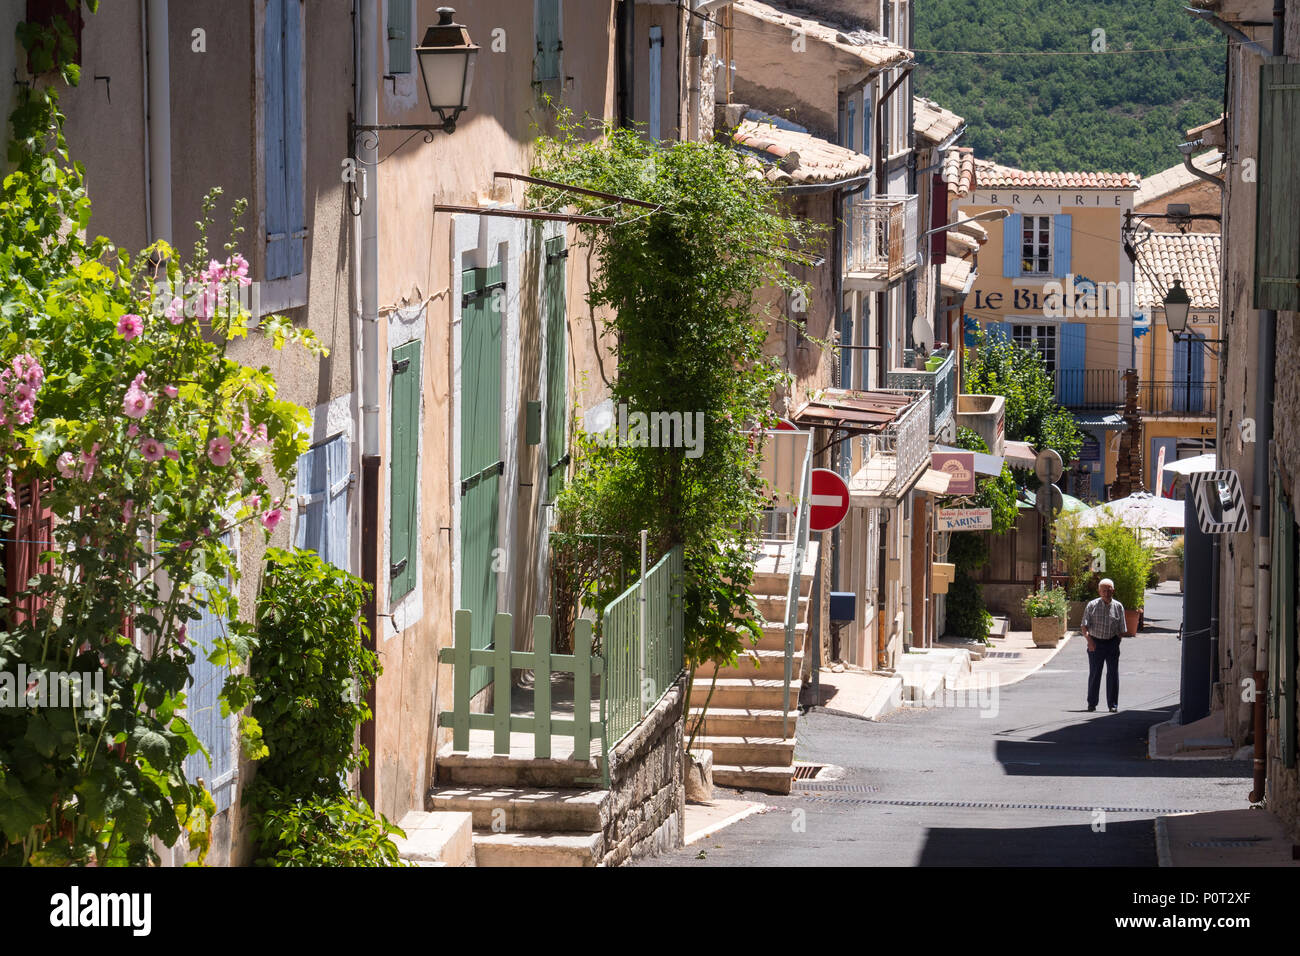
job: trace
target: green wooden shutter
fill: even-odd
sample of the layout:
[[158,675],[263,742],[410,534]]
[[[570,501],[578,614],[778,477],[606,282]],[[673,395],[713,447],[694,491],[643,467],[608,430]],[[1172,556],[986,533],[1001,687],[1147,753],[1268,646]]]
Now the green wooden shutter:
[[266,255],[266,279],[283,278],[289,276],[289,219],[286,177],[287,151],[285,117],[285,14],[286,0],[267,0],[264,35],[264,95],[263,99]]
[[568,411],[567,370],[566,270],[567,252],[563,236],[546,241],[545,299],[547,328],[546,439],[548,475],[546,500],[553,501],[563,486],[569,459],[567,440]]
[[562,49],[560,0],[535,0],[535,29],[536,51],[534,66],[534,80],[539,82],[554,80],[560,78],[560,62]]
[[411,72],[412,45],[411,28],[411,0],[389,0],[387,14],[388,63],[390,74],[405,74]]
[[[460,607],[471,611],[471,648],[487,649],[493,641],[493,619],[497,609],[499,490],[504,465],[501,455],[501,355],[503,268],[499,265],[486,269],[466,270],[462,275],[461,378],[460,382],[461,476],[461,581]],[[476,667],[471,671],[470,692],[473,696],[493,681],[490,667]]]
[[1284,767],[1296,767],[1297,746],[1296,709],[1296,672],[1297,662],[1295,528],[1294,514],[1281,490],[1278,476],[1275,470],[1274,477],[1272,592],[1272,623],[1269,648],[1269,695],[1274,715],[1277,719],[1278,753]]
[[1255,267],[1253,307],[1259,309],[1300,310],[1300,221],[1295,214],[1300,201],[1300,123],[1295,122],[1300,113],[1300,63],[1290,63],[1279,57],[1263,63],[1260,68],[1260,87]]
[[418,550],[416,528],[418,485],[418,448],[422,342],[414,341],[394,349],[392,355],[390,525],[390,602],[394,603],[412,591],[415,585]]

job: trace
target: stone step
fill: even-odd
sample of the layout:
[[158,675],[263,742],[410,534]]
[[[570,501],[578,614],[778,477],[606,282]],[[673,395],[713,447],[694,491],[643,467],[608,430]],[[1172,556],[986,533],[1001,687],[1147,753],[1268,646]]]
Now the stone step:
[[609,821],[610,807],[610,792],[606,790],[581,790],[528,788],[493,786],[462,786],[441,788],[431,793],[427,801],[432,809],[466,812],[472,814],[474,830],[506,830],[520,832],[546,831],[587,833],[603,831]]
[[[783,623],[772,621],[765,621],[763,627],[763,635],[757,645],[751,644],[748,635],[742,636],[746,649],[754,648],[760,650],[774,650],[784,652],[785,646],[785,627]],[[797,653],[802,650],[807,632],[807,624],[797,624],[795,628],[794,646]]]
[[[784,621],[786,612],[787,596],[783,589],[778,593],[772,594],[760,593],[756,588],[753,593],[761,615],[768,621]],[[810,597],[801,595],[798,599],[799,611],[798,621],[806,624],[810,603]]]
[[410,811],[402,817],[398,825],[406,834],[405,838],[393,837],[401,859],[418,866],[473,866],[475,861],[472,837],[472,818],[468,812],[440,812]]
[[[747,649],[738,656],[736,664],[732,667],[719,669],[719,679],[727,677],[754,677],[784,680],[786,656],[784,650]],[[792,659],[792,682],[799,675],[803,657],[802,650],[796,650]],[[698,669],[696,679],[697,683],[711,680],[715,669],[706,665]]]
[[794,762],[795,736],[788,737],[708,736],[700,735],[696,739],[692,749],[712,751],[715,765],[768,766],[772,767],[789,766]]
[[[786,595],[788,584],[788,561],[786,571],[778,572],[754,571],[751,593],[775,594]],[[799,594],[804,597],[810,596],[812,587],[813,576],[809,568],[809,572],[801,576],[799,587]]]
[[989,635],[990,640],[1004,640],[1009,630],[1009,621],[1007,617],[1003,616],[994,616]]
[[598,864],[604,851],[604,833],[579,834],[544,832],[474,832],[473,843],[478,867],[593,867]]
[[[794,734],[798,712],[795,708],[784,715],[779,708],[718,707],[711,704],[705,714],[701,733],[710,736],[736,736],[781,737]],[[691,728],[701,712],[701,708],[691,707]],[[795,699],[792,693],[792,705]]]
[[535,759],[530,756],[511,756],[458,752],[453,750],[451,744],[445,744],[438,752],[436,783],[439,788],[457,786],[489,786],[567,789],[585,789],[601,775],[597,760],[553,759]]
[[723,786],[735,789],[757,791],[775,794],[787,794],[791,792],[795,772],[793,766],[767,766],[721,765],[715,763],[712,770],[714,786]]
[[[780,710],[784,705],[784,680],[754,677],[734,677],[726,676],[737,672],[726,669],[718,679],[709,705],[711,709],[717,707],[725,708],[742,707]],[[708,678],[698,674],[692,692],[692,698],[700,707],[708,696],[712,673]],[[790,683],[790,706],[794,707],[798,700],[801,683],[796,677]]]

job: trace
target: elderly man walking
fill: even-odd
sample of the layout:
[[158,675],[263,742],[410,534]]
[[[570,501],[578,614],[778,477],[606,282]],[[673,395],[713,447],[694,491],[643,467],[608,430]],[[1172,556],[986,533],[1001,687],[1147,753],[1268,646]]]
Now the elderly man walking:
[[1116,712],[1118,703],[1118,666],[1121,638],[1127,636],[1125,609],[1119,601],[1113,599],[1114,583],[1109,578],[1099,581],[1099,597],[1087,603],[1082,620],[1081,632],[1087,642],[1089,665],[1087,697],[1087,711],[1095,711],[1098,703],[1103,665],[1106,670],[1106,693],[1109,712]]

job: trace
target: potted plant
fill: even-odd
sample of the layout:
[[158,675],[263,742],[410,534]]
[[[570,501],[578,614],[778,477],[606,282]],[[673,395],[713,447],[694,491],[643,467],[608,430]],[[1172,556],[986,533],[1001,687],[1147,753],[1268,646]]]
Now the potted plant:
[[1066,575],[1067,627],[1071,629],[1079,629],[1087,602],[1095,596],[1093,582],[1096,577],[1093,568],[1095,543],[1086,528],[1081,525],[1078,513],[1065,513],[1056,518],[1054,530],[1055,548],[1058,560]]
[[1138,632],[1145,601],[1145,591],[1154,556],[1151,548],[1139,540],[1135,533],[1117,518],[1099,525],[1094,531],[1094,537],[1104,553],[1103,575],[1114,582],[1116,598],[1126,610],[1127,633],[1131,635]]
[[1041,647],[1055,647],[1065,634],[1067,605],[1066,592],[1063,588],[1057,587],[1051,589],[1031,593],[1025,597],[1023,604],[1026,613],[1031,619],[1031,629],[1035,645]]

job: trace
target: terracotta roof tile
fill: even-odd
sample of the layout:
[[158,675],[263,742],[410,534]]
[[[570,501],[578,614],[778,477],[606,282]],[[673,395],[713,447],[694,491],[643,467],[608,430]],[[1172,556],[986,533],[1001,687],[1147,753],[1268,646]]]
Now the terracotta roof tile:
[[918,137],[932,144],[939,144],[966,125],[964,118],[940,106],[936,102],[920,96],[914,96],[914,131]]
[[1219,235],[1199,233],[1180,234],[1176,233],[1151,232],[1139,243],[1136,276],[1135,308],[1149,309],[1162,307],[1164,296],[1175,278],[1179,279],[1191,298],[1193,309],[1218,309],[1220,296],[1220,264],[1221,240]]
[[811,43],[818,43],[830,48],[838,59],[856,60],[869,70],[909,60],[912,55],[910,51],[873,32],[853,29],[827,21],[791,12],[781,5],[763,3],[756,0],[735,0],[731,10],[787,30],[798,31]]
[[[1134,210],[1140,210],[1145,206],[1186,187],[1201,181],[1181,163],[1144,179],[1134,196]],[[1223,155],[1217,150],[1212,150],[1193,158],[1193,164],[1199,169],[1213,175],[1221,175],[1223,168]]]
[[1142,179],[1135,173],[1051,171],[1028,171],[976,159],[976,176],[980,188],[1014,188],[1079,189],[1137,189]]
[[971,148],[959,147],[948,150],[944,158],[941,171],[943,179],[948,188],[949,193],[958,197],[966,197],[975,186],[975,159]]
[[806,132],[784,128],[769,122],[746,117],[732,134],[733,141],[738,145],[757,152],[762,160],[769,164],[763,173],[766,178],[775,183],[805,184],[831,183],[854,178],[870,172],[872,164],[869,156],[836,145]]

